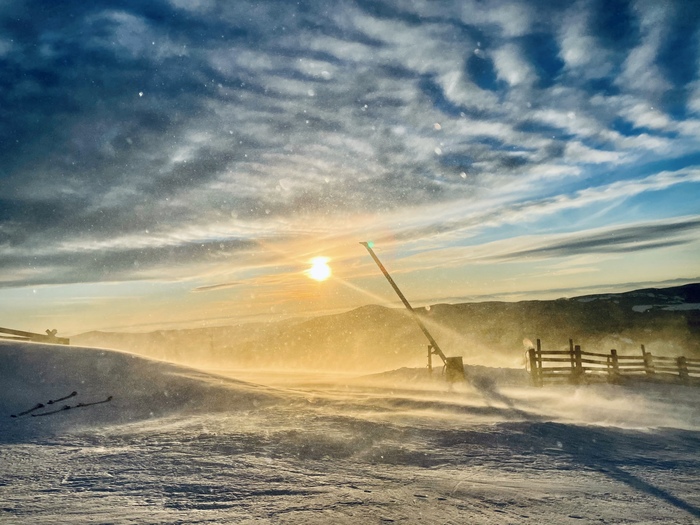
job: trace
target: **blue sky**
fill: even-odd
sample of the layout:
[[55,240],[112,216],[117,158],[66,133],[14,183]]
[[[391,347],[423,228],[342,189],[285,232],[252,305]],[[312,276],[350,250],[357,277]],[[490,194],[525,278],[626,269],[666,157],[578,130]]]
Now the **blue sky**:
[[[700,3],[695,1],[368,1],[165,1],[9,2],[0,8],[0,325],[31,329],[135,329],[321,313],[396,300],[358,241],[370,240],[407,295],[418,303],[486,298],[540,298],[698,280],[700,238]],[[329,257],[334,278],[317,284],[304,275],[313,256]]]

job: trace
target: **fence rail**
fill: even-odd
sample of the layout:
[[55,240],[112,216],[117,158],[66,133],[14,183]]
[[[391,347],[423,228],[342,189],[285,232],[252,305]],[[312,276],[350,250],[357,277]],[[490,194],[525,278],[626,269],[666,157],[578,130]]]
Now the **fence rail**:
[[56,336],[57,330],[49,330],[47,329],[45,334],[41,334],[0,327],[0,339],[6,339],[18,341],[28,341],[48,343],[69,345],[71,341],[67,338]]
[[[700,385],[700,359],[691,359],[684,356],[672,357],[651,355],[641,344],[641,355],[618,355],[617,350],[613,348],[609,354],[582,351],[580,344],[575,346],[573,340],[569,340],[569,350],[542,350],[541,341],[537,339],[536,348],[529,348],[527,362],[533,385],[538,386],[561,383],[580,384],[595,382],[605,382],[618,383],[630,380],[643,378],[647,380],[672,382]],[[568,367],[562,364],[568,362]]]

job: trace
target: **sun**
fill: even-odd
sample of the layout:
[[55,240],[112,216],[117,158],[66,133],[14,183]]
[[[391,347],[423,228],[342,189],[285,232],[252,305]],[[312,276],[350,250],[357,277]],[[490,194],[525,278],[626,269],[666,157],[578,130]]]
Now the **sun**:
[[327,279],[331,276],[331,268],[327,265],[329,259],[325,257],[316,257],[311,260],[312,267],[306,271],[307,275],[311,278],[317,281],[323,281]]

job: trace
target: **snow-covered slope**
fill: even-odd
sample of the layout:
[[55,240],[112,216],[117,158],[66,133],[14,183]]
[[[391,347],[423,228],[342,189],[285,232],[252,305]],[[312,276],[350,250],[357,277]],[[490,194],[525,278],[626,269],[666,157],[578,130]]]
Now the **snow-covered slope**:
[[[696,487],[700,464],[700,389],[671,385],[649,385],[639,389],[609,385],[536,389],[521,384],[518,374],[468,368],[473,384],[450,387],[420,369],[402,369],[365,377],[290,378],[277,374],[218,370],[211,374],[123,353],[96,349],[2,342],[0,346],[0,522],[13,524],[162,523],[485,523],[662,523],[691,524],[700,519],[700,493]],[[15,418],[20,412],[75,391],[75,396]],[[67,405],[75,407],[45,416],[33,416]],[[110,402],[82,407],[75,406],[110,397]],[[225,377],[245,377],[250,383]]]
[[[129,353],[102,349],[15,342],[0,340],[0,413],[4,420],[0,428],[0,441],[15,440],[65,429],[138,421],[178,413],[247,410],[269,403],[274,396],[268,388],[197,371],[193,369],[148,359]],[[61,409],[66,406],[73,407],[55,414],[43,415]],[[48,403],[74,393],[73,397],[53,403]],[[39,405],[45,405],[24,415],[18,415]],[[109,398],[109,402],[91,405]]]

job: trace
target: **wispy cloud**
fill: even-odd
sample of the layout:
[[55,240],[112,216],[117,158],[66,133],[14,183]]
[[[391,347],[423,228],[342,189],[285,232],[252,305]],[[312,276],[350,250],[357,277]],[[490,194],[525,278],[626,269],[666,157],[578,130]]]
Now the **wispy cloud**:
[[507,44],[493,52],[495,66],[497,71],[498,77],[506,81],[510,86],[529,85],[533,84],[538,79],[532,67],[527,61],[519,48],[512,44]]
[[242,284],[239,282],[233,282],[229,283],[223,283],[212,285],[208,285],[196,287],[191,291],[195,292],[202,292],[218,290],[231,288],[236,287]]
[[565,14],[558,35],[560,46],[560,56],[565,61],[568,71],[572,74],[594,79],[607,77],[611,72],[614,63],[611,51],[605,48],[591,27],[591,19],[594,14],[591,7],[590,2],[580,1],[569,8]]
[[640,42],[629,54],[623,65],[622,73],[617,82],[630,90],[647,94],[656,99],[671,87],[657,63],[657,55],[664,36],[664,32],[668,30],[668,24],[673,8],[671,3],[663,3],[644,0],[639,0],[633,3],[633,9],[639,23]]
[[544,261],[548,262],[546,273],[549,277],[593,274],[599,271],[600,264],[607,264],[625,254],[685,246],[700,246],[700,219],[696,216],[680,220],[643,222],[630,225],[600,228],[588,230],[555,234],[528,235],[474,245],[439,247],[410,255],[394,273],[424,272],[438,269],[442,272],[468,267],[473,270],[464,271],[464,275],[475,274],[474,265],[489,266],[496,264],[518,264],[530,265]]
[[[664,172],[641,179],[626,180],[580,190],[568,195],[558,195],[546,198],[522,199],[516,194],[495,195],[489,200],[479,200],[461,201],[437,207],[425,208],[411,218],[403,217],[399,219],[401,226],[397,224],[393,230],[400,241],[418,240],[423,241],[434,236],[447,236],[453,241],[457,239],[468,239],[489,228],[531,223],[553,217],[562,212],[585,208],[612,202],[621,203],[643,193],[659,191],[681,184],[700,183],[700,170],[693,169],[674,172]],[[437,239],[438,243],[445,241]]]
[[686,244],[700,241],[700,218],[692,218],[686,221],[636,225],[629,227],[607,229],[601,232],[579,232],[575,235],[567,234],[554,241],[551,240],[544,245],[499,255],[493,258],[500,260],[525,259],[536,257],[563,257],[591,253],[622,253],[649,250]]

